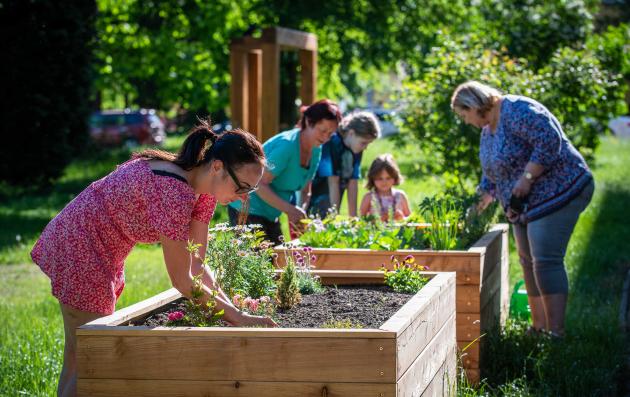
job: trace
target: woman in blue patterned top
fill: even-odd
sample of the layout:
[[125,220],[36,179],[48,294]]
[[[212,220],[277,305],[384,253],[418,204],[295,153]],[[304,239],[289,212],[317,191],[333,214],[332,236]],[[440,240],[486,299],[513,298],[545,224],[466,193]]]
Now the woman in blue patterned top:
[[475,81],[470,81],[457,87],[451,99],[451,107],[466,123],[481,128],[480,149],[479,155],[482,168],[482,175],[479,189],[482,194],[477,210],[483,210],[495,199],[499,200],[509,221],[513,224],[513,230],[526,284],[533,322],[532,331],[545,330],[556,336],[564,336],[564,321],[568,289],[568,281],[564,263],[566,249],[578,217],[590,202],[594,189],[593,177],[584,159],[567,138],[558,121],[545,106],[534,100],[523,96],[501,94],[498,90]]

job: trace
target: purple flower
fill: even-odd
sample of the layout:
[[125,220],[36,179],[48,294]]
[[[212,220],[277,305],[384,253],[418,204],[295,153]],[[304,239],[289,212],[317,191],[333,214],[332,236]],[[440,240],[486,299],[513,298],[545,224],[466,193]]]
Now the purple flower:
[[310,259],[312,263],[316,262],[317,257],[314,255],[312,255]]
[[405,262],[412,262],[416,259],[412,256],[414,255],[407,255],[405,258]]

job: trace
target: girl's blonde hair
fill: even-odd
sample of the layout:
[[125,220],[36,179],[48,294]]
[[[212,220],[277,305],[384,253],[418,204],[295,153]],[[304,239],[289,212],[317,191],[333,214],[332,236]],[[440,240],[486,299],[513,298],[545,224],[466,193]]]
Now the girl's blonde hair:
[[338,128],[340,135],[345,137],[350,130],[354,130],[357,136],[370,139],[377,139],[380,135],[380,127],[377,118],[373,113],[365,111],[355,111],[343,117]]
[[373,161],[368,172],[366,188],[370,190],[375,188],[374,180],[384,169],[394,180],[394,185],[398,185],[402,183],[404,179],[400,172],[399,168],[392,155],[388,153],[379,156]]
[[451,108],[454,110],[458,109],[467,110],[476,109],[480,116],[484,116],[502,96],[501,91],[477,81],[468,81],[458,86],[455,90],[451,98]]

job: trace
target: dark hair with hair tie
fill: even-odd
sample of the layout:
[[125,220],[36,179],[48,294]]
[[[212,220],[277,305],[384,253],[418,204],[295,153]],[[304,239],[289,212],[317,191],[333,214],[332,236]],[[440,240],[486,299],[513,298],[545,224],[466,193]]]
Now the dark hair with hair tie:
[[141,158],[147,160],[161,160],[171,162],[186,170],[207,164],[213,160],[220,160],[227,166],[235,170],[244,164],[252,163],[265,164],[265,157],[262,146],[253,135],[245,131],[238,129],[227,131],[221,134],[217,134],[212,130],[210,119],[202,121],[190,131],[177,155],[166,151],[149,149],[134,154],[132,158]]
[[301,129],[306,129],[307,124],[314,125],[320,121],[325,119],[328,120],[333,120],[339,123],[342,118],[341,111],[336,103],[327,99],[323,99],[317,102],[316,102],[309,106],[303,106],[300,108],[301,116],[297,124]]

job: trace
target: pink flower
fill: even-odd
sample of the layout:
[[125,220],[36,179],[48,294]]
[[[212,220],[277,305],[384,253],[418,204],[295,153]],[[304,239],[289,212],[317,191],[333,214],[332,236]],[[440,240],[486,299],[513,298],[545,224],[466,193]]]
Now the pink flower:
[[238,307],[240,306],[241,300],[241,296],[237,294],[235,294],[232,299],[233,304]]
[[170,312],[168,315],[168,321],[171,322],[179,321],[179,320],[183,319],[184,315],[184,313],[180,311],[173,311],[175,312]]
[[260,303],[258,299],[251,299],[249,302],[249,310],[252,312],[256,312],[259,306],[259,302]]
[[316,262],[317,258],[315,255],[312,255],[310,259],[312,263]]

